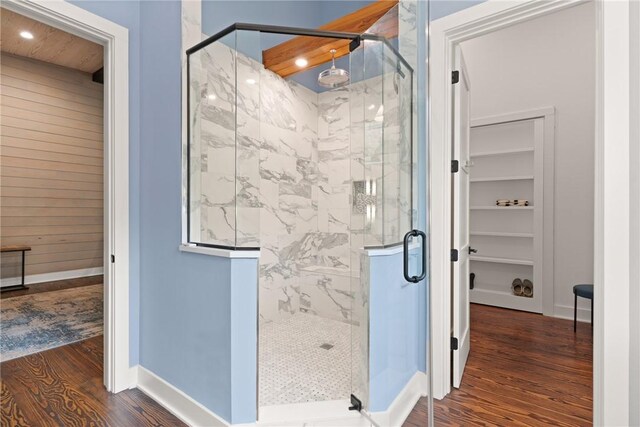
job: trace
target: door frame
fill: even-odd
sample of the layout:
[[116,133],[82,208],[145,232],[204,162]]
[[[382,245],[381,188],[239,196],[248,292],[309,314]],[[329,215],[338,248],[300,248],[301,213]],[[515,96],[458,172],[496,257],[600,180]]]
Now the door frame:
[[[631,0],[612,1],[598,0],[596,4],[596,81],[594,267],[595,303],[594,348],[594,425],[629,425],[629,382],[630,258],[629,254],[630,208],[630,164],[620,160],[629,159],[630,141],[630,18]],[[463,41],[570,7],[581,4],[579,0],[491,0],[432,22],[430,29],[429,85],[431,120],[428,162],[430,177],[428,192],[430,210],[431,262],[430,278],[431,290],[431,331],[433,354],[431,361],[433,396],[440,399],[450,392],[450,319],[451,305],[450,282],[451,184],[450,175],[452,116],[450,93],[450,74],[453,69],[453,47]],[[607,281],[606,302],[602,284]]]
[[62,0],[5,0],[3,7],[91,41],[101,44],[104,48],[104,167],[103,171],[104,191],[104,248],[103,252],[104,284],[104,384],[108,391],[116,393],[132,386],[132,378],[129,359],[129,197],[129,44],[128,29]]

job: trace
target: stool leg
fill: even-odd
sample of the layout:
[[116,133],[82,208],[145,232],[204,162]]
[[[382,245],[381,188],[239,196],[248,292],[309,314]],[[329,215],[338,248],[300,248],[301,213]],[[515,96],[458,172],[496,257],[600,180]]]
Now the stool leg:
[[23,249],[22,253],[21,262],[21,284],[24,288],[25,282],[25,252]]
[[576,332],[577,316],[577,294],[574,294],[574,333]]
[[591,323],[592,333],[593,331],[593,323],[594,315],[594,302],[592,297],[591,302]]

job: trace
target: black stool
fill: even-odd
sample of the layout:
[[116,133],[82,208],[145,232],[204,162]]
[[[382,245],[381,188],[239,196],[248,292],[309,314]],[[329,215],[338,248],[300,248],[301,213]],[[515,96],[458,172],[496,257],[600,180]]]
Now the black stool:
[[591,325],[593,329],[593,307],[594,309],[593,300],[593,296],[594,288],[592,284],[580,284],[573,287],[574,299],[574,332],[576,332],[577,312],[577,300],[578,296],[583,298],[587,298],[591,300]]

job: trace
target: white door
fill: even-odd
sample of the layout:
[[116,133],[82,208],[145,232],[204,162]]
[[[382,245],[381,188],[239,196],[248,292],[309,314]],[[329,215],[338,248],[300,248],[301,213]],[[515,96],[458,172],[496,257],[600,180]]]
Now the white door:
[[457,388],[460,386],[465,366],[470,349],[469,255],[470,251],[469,240],[469,178],[471,166],[469,152],[470,128],[470,84],[461,49],[458,45],[456,49],[455,62],[458,82],[453,84],[454,127],[453,159],[458,161],[458,172],[453,174],[453,248],[458,250],[458,261],[453,262],[452,288],[453,318],[452,333],[458,344],[457,350],[452,344],[453,358],[453,386]]

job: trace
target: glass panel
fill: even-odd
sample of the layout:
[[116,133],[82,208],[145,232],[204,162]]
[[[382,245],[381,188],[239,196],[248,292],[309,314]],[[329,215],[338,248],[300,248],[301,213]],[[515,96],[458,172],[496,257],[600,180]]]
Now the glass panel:
[[[353,261],[350,236],[351,213],[350,103],[349,84],[328,91],[317,84],[319,73],[331,67],[331,62],[325,62],[313,69],[289,75],[290,68],[261,69],[259,93],[259,122],[260,134],[259,157],[260,243],[261,251],[259,281],[259,405],[262,409],[276,405],[342,400],[348,399],[351,389],[351,324],[360,321],[354,318],[352,283]],[[277,34],[262,34],[261,39],[253,44],[260,48],[266,63],[269,50],[290,39]],[[326,39],[303,37],[304,47],[326,44]],[[348,57],[336,59],[336,67],[348,70]],[[331,39],[330,43],[347,46],[349,41]],[[238,133],[242,132],[242,122],[238,114]],[[242,85],[239,71],[238,86]]]
[[236,247],[235,179],[236,97],[236,80],[235,33],[232,33],[188,56],[190,77],[189,96],[189,237],[190,242]]
[[384,245],[384,218],[386,214],[384,210],[384,188],[383,184],[384,164],[384,104],[382,67],[383,43],[365,39],[362,43],[363,52],[363,79],[359,84],[363,93],[365,110],[363,123],[364,131],[364,175],[365,179],[364,192],[366,201],[365,224],[365,247],[375,247]]
[[243,248],[260,246],[260,210],[262,206],[260,191],[261,110],[262,76],[264,69],[262,64],[261,37],[261,32],[240,30],[235,32],[236,36],[236,86],[237,90],[236,103],[236,198],[237,202],[236,223],[236,245]]
[[351,392],[362,401],[365,408],[368,404],[369,350],[369,333],[368,274],[369,270],[368,259],[364,252],[365,236],[368,236],[372,209],[375,205],[371,189],[371,181],[367,175],[367,165],[365,149],[366,125],[367,116],[373,108],[369,109],[365,72],[365,44],[363,43],[350,54],[351,85],[350,90],[350,168],[351,181],[350,204],[351,223],[350,232],[351,260],[351,307],[353,319],[351,329]]

